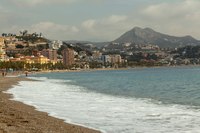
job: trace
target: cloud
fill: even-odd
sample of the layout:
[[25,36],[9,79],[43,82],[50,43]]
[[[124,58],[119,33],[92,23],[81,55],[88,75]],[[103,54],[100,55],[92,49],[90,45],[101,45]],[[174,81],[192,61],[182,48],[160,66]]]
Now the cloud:
[[152,4],[145,6],[143,4],[142,8],[136,10],[132,10],[135,12],[124,15],[111,15],[111,16],[99,19],[90,19],[83,22],[82,25],[83,29],[87,35],[94,38],[98,38],[104,40],[113,40],[118,37],[125,32],[131,29],[136,26],[145,27],[149,27],[159,32],[165,33],[171,35],[180,36],[191,35],[196,38],[200,40],[200,31],[196,29],[199,27],[200,21],[200,1],[194,0],[183,0],[181,1],[172,1],[174,2],[165,1],[156,4]]
[[121,15],[112,15],[110,16],[105,18],[99,19],[94,20],[96,19],[90,19],[83,22],[82,21],[82,26],[87,29],[92,30],[90,29],[96,28],[101,25],[104,26],[106,26],[115,25],[125,21],[127,18],[127,16]]
[[79,29],[75,26],[64,25],[51,22],[42,22],[35,24],[31,25],[30,30],[32,32],[41,32],[49,38],[55,39],[57,38],[59,39],[66,38],[73,36],[79,32]]
[[88,1],[92,3],[97,3],[105,0],[6,0],[13,4],[21,7],[24,6],[34,6],[41,5],[56,4],[68,4],[82,2]]
[[1,22],[0,28],[1,30],[7,27],[10,27],[7,25],[11,25],[11,23],[15,23],[13,22],[17,20],[17,18],[14,13],[9,12],[7,9],[0,6],[0,24]]
[[88,19],[90,20],[87,20],[82,23],[82,27],[90,31],[93,31],[93,29],[96,24],[96,20],[92,19]]
[[176,17],[181,18],[194,13],[199,10],[200,4],[200,2],[193,0],[186,0],[182,2],[172,3],[163,3],[155,5],[151,5],[147,7],[147,8],[143,10],[143,14],[153,18],[156,19],[166,18],[167,19]]
[[[82,22],[81,26],[82,30],[83,31],[91,37],[90,40],[92,37],[98,40],[102,39],[103,40],[112,40],[113,38],[113,36],[121,34],[122,30],[122,29],[126,23],[124,22],[127,20],[127,16],[123,15],[111,15],[111,16],[99,19],[89,19],[83,22]],[[119,31],[117,30],[120,30],[120,33]]]
[[20,6],[34,6],[42,4],[56,4],[71,3],[77,1],[75,0],[7,0],[10,2],[15,5]]
[[171,3],[164,2],[159,4],[146,6],[146,8],[140,11],[141,21],[148,21],[149,25],[150,25],[158,29],[160,29],[160,31],[164,31],[169,34],[182,36],[188,34],[190,34],[197,38],[200,38],[199,32],[196,27],[199,27],[200,19],[200,9],[199,11],[200,5],[200,1],[194,0],[182,0],[184,1],[174,2],[169,2]]
[[127,18],[127,16],[122,15],[124,16],[120,15],[113,15],[111,16],[104,21],[109,24],[113,24],[125,21]]
[[[68,17],[66,13],[62,13],[60,21],[58,16],[56,20],[59,23],[52,22],[45,17],[45,13],[43,19],[48,21],[43,21],[35,18],[34,13],[32,17],[31,15],[33,13],[29,13],[29,16],[19,14],[15,15],[15,13],[6,12],[0,7],[0,22],[1,24],[0,29],[6,29],[7,25],[7,31],[18,31],[21,29],[26,29],[32,32],[41,32],[49,38],[52,39],[59,39],[66,40],[70,39],[79,40],[106,41],[111,41],[115,39],[125,32],[131,29],[136,26],[145,27],[149,27],[155,29],[156,31],[168,34],[173,35],[183,36],[189,34],[195,37],[200,39],[200,32],[197,27],[199,27],[200,19],[200,1],[196,0],[179,0],[175,1],[168,1],[154,2],[148,2],[148,4],[139,5],[140,8],[127,9],[130,11],[126,12],[115,13],[111,14],[111,12],[102,14],[101,13],[101,17],[97,16],[86,19],[77,15],[75,18],[76,22],[72,22],[74,18],[71,17],[69,23],[63,17]],[[99,6],[99,2],[105,3],[105,0],[6,0],[15,4],[22,5],[34,6],[36,10],[38,5],[50,4],[53,5],[67,3],[75,3],[79,4],[86,1],[90,3],[97,3]],[[30,22],[25,21],[21,22],[23,17],[27,20]],[[63,19],[67,24],[60,24]],[[37,22],[32,22],[32,18]],[[96,14],[100,14],[98,10]],[[13,24],[14,22],[14,26],[9,26]],[[49,15],[51,12],[49,10]],[[73,24],[68,24],[71,22]],[[102,6],[102,10],[104,9]],[[80,19],[76,18],[80,17]]]

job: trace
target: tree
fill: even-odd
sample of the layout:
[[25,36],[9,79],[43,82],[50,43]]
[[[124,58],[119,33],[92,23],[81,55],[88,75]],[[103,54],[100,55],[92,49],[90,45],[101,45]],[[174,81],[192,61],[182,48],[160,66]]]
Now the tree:
[[6,33],[2,33],[2,36],[5,37],[8,35]]
[[25,29],[22,33],[23,36],[27,35],[28,33],[27,29],[26,31]]

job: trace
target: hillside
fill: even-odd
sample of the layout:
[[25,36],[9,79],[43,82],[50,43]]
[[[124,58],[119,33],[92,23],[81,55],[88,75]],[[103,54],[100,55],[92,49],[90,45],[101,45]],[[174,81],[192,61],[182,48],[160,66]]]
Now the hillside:
[[130,42],[136,44],[153,44],[157,45],[162,48],[171,47],[179,47],[189,45],[200,45],[200,41],[193,38],[194,37],[188,36],[180,37],[172,36],[164,34],[157,32],[152,29],[148,28],[145,28],[143,29],[139,27],[136,27],[131,30],[125,33],[115,40],[112,42],[121,43]]

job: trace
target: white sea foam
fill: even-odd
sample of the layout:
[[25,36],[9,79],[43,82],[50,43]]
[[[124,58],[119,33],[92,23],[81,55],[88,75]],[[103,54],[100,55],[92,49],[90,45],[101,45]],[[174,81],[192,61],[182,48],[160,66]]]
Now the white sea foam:
[[[200,110],[184,106],[176,105],[155,104],[150,100],[144,99],[128,98],[112,96],[91,92],[87,91],[82,87],[74,85],[69,84],[70,81],[57,80],[42,78],[42,82],[37,82],[23,81],[17,86],[7,91],[14,94],[14,100],[22,101],[27,104],[35,106],[38,110],[47,112],[51,115],[65,120],[67,122],[78,124],[97,129],[110,133],[162,133],[160,132],[169,133],[196,133],[200,132]],[[66,84],[62,84],[63,81]]]

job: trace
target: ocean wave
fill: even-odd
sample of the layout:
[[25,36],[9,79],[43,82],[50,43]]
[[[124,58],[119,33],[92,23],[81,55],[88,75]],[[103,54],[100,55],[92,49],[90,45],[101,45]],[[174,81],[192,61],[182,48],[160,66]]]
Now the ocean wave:
[[191,132],[198,132],[200,129],[200,112],[195,109],[188,106],[181,105],[169,104],[156,103],[150,99],[130,98],[132,97],[127,98],[108,95],[86,91],[84,87],[67,83],[62,84],[63,80],[58,80],[50,79],[43,77],[41,78],[35,78],[43,81],[41,82],[21,81],[19,85],[7,91],[12,94],[14,95],[14,99],[36,107],[40,111],[44,111],[55,117],[63,119],[68,122],[95,128],[96,129],[100,129],[105,132],[114,133],[130,133],[134,132],[151,133],[158,133],[162,132],[169,133],[175,133],[180,132],[184,133]]

